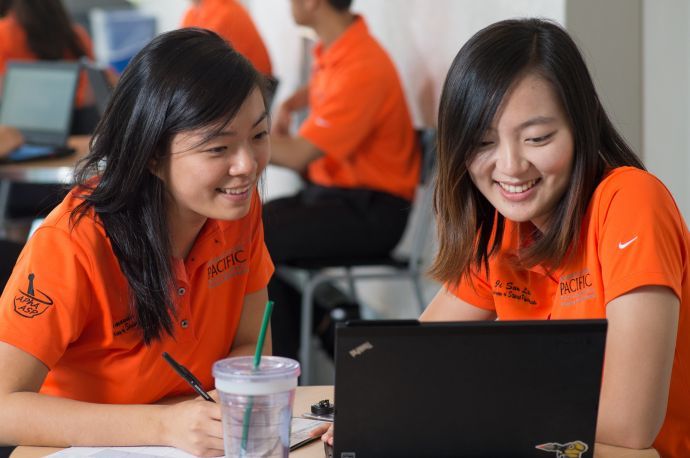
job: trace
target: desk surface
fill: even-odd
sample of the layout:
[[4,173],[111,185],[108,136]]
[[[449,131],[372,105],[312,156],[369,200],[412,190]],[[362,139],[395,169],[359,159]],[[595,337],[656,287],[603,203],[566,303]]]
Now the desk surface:
[[[333,387],[329,386],[309,386],[305,387],[298,387],[293,411],[298,415],[309,410],[310,405],[322,399],[333,399]],[[635,450],[616,447],[601,444],[597,444],[595,450],[595,458],[659,458],[658,454],[654,449],[640,450]],[[323,446],[320,440],[319,440],[300,448],[290,454],[290,458],[324,458],[324,451]],[[55,448],[33,447],[19,447],[12,453],[11,458],[30,458],[43,457],[59,450]]]
[[90,140],[90,136],[72,136],[68,141],[68,146],[76,150],[75,154],[61,158],[41,160],[10,164],[4,164],[0,165],[0,179],[12,181],[39,184],[53,184],[70,183],[72,179],[75,164],[88,153],[88,145]]

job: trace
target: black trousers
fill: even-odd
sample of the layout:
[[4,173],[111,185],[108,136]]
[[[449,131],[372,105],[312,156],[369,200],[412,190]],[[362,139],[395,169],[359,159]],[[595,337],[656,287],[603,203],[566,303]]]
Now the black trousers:
[[[388,255],[402,237],[411,207],[411,202],[389,194],[372,190],[333,188],[309,185],[306,189],[293,196],[268,202],[264,205],[263,212],[266,245],[276,266],[289,262],[322,259],[336,260]],[[269,296],[275,303],[271,322],[274,354],[297,359],[299,344],[300,310],[301,293],[274,274],[268,286]]]

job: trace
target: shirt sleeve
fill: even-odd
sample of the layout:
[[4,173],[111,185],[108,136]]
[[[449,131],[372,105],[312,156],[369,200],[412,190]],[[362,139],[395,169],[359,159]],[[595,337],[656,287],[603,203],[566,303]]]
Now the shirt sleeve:
[[41,228],[30,239],[22,252],[0,299],[0,339],[36,357],[51,369],[64,353],[68,345],[79,337],[86,321],[91,298],[88,275],[89,261],[78,245],[71,240],[70,234],[56,228]]
[[[342,76],[328,83],[329,89],[323,94],[323,98],[317,106],[312,106],[310,113],[299,129],[299,135],[309,141],[327,156],[340,161],[345,160],[357,152],[359,145],[371,134],[372,126],[376,125],[375,118],[381,111],[381,106],[388,89],[380,83],[385,80],[374,76],[364,68],[355,73],[353,69],[346,72]],[[310,91],[314,90],[314,86],[310,85]]]
[[253,198],[251,212],[250,216],[251,220],[252,234],[250,242],[250,268],[246,294],[258,291],[266,287],[274,271],[274,266],[264,241],[264,234],[261,207],[262,203],[257,192],[255,192]]
[[483,269],[480,275],[474,268],[471,273],[471,281],[466,278],[461,278],[457,284],[445,283],[445,288],[459,299],[471,305],[487,310],[492,311],[496,310],[491,287],[488,277]]
[[602,272],[605,303],[638,287],[651,285],[668,286],[680,299],[681,295],[681,284],[687,256],[687,231],[673,198],[663,184],[652,175],[641,171],[625,172],[625,179],[611,186],[602,193],[602,201],[599,206],[599,230],[598,251]]
[[10,51],[14,45],[16,46],[15,40],[12,39],[12,35],[7,23],[7,18],[3,19],[0,19],[0,75],[4,75],[6,71],[6,66],[9,59]]

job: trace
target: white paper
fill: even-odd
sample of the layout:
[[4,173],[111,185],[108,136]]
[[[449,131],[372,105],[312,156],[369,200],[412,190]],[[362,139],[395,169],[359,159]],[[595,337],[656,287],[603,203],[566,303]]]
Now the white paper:
[[[141,447],[70,447],[50,455],[49,457],[61,458],[82,457],[111,458],[141,458],[162,457],[185,458],[195,458],[195,456],[175,448],[171,447],[139,446]],[[296,417],[292,419],[291,426],[290,446],[303,441],[309,437],[309,432],[325,422],[321,421]]]

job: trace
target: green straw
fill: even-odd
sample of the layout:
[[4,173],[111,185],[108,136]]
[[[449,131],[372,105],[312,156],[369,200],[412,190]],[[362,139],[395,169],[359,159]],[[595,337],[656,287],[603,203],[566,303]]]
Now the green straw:
[[[269,300],[266,304],[263,318],[257,342],[253,363],[253,369],[258,370],[261,361],[262,351],[265,339],[267,329],[270,319],[274,302]],[[246,449],[248,438],[250,418],[253,407],[253,397],[250,396],[249,402],[245,410],[243,421],[243,429],[241,447],[241,455],[246,454]]]
[[271,313],[272,315],[273,301],[268,300],[266,304],[263,319],[261,326],[256,348],[253,362],[253,366],[254,370],[258,369],[260,365],[263,347],[265,339],[267,328],[270,321]]

